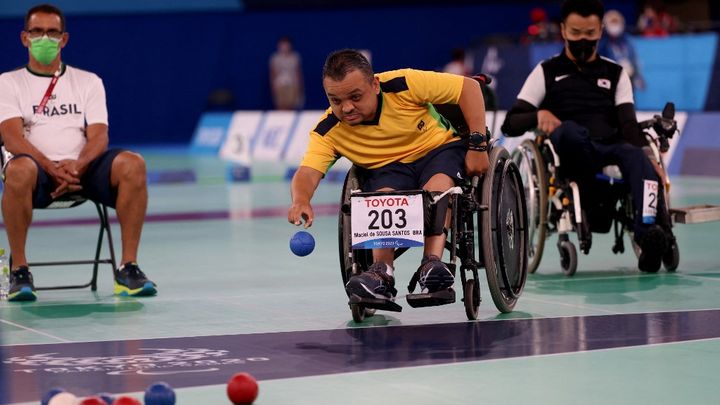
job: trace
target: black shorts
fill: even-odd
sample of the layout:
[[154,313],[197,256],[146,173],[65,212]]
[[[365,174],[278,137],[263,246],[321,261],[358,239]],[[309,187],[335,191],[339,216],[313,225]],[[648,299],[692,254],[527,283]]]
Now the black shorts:
[[[91,162],[86,171],[81,178],[81,182],[82,190],[78,193],[88,199],[110,207],[115,207],[117,196],[117,189],[111,187],[111,179],[110,179],[112,163],[115,157],[125,149],[114,148],[106,151],[97,158]],[[38,175],[35,190],[33,194],[33,208],[44,208],[50,205],[54,199],[50,195],[57,187],[53,182],[47,172],[42,169],[35,159],[28,155],[24,154],[20,154],[11,159],[16,159],[22,157],[26,157],[31,159],[35,162],[38,169]]]
[[465,175],[465,158],[467,150],[467,144],[463,141],[456,141],[441,146],[431,151],[423,157],[411,163],[394,162],[376,169],[361,169],[363,181],[362,191],[376,191],[382,188],[390,188],[394,190],[419,190],[436,174],[442,173],[457,181],[463,179]]

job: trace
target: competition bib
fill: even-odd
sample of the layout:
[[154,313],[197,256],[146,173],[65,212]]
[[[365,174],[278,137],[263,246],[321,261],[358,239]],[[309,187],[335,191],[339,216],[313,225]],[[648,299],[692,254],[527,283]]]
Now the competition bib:
[[408,193],[373,195],[359,195],[351,197],[351,218],[352,248],[359,249],[417,247],[423,246],[424,240],[423,199],[423,193],[419,191],[414,194]]
[[642,218],[644,224],[654,224],[657,212],[658,198],[658,182],[650,180],[644,180],[644,187],[642,207]]

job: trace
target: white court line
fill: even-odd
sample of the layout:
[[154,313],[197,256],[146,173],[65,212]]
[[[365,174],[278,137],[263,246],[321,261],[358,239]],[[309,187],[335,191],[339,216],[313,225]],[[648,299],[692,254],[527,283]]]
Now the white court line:
[[41,331],[21,325],[13,322],[2,319],[0,319],[0,322],[26,330],[37,334],[57,340],[63,343],[72,343],[72,341],[61,338]]
[[707,276],[691,274],[677,274],[678,276],[695,279],[701,279],[705,281],[709,281],[720,282],[720,278],[716,277]]
[[[575,277],[540,280],[528,280],[528,283],[548,283],[573,282],[603,280],[624,279],[654,276],[650,273],[641,273],[631,273],[618,275],[608,276]],[[715,281],[720,281],[720,278],[715,278],[707,276],[697,275],[679,272],[670,272],[665,274],[655,274],[655,276],[668,277],[681,277],[700,278]]]
[[[551,305],[555,305],[580,309],[589,310],[606,313],[607,314],[619,315],[624,314],[619,312],[607,310],[601,308],[597,308],[589,306],[580,305],[572,304],[568,304],[560,302],[544,300],[530,297],[526,296],[521,297],[524,301],[528,300]],[[570,315],[571,317],[578,315]]]

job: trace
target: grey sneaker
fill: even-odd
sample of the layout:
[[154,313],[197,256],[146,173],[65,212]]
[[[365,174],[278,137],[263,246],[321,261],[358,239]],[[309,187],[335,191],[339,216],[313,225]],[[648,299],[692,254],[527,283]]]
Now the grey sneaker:
[[424,257],[418,270],[420,275],[418,279],[422,293],[432,293],[452,287],[454,284],[454,275],[442,261],[437,256],[432,255]]
[[368,270],[358,275],[352,276],[345,286],[348,297],[355,295],[361,298],[388,299],[393,300],[397,294],[394,277],[387,274],[387,264],[382,262],[378,262],[371,265]]

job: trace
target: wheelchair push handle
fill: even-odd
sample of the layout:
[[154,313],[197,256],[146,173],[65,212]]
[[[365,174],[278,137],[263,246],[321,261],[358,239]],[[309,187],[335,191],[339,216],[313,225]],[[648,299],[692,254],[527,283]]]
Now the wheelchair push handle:
[[658,136],[658,140],[660,145],[660,151],[664,153],[669,150],[669,141],[674,135],[677,130],[677,122],[674,118],[675,114],[675,107],[673,102],[667,102],[664,108],[661,115],[656,115],[652,118],[639,123],[641,129],[645,130],[653,128]]
[[473,75],[472,78],[479,82],[482,85],[488,85],[492,83],[492,78],[489,76],[483,73],[480,73]]

